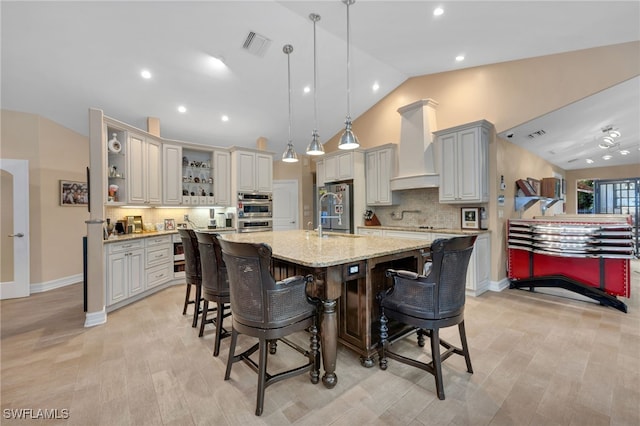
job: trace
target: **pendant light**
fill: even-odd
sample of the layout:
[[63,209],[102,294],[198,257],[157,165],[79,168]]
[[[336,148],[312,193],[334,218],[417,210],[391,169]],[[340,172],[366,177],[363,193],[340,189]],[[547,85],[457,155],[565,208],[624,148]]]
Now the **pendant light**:
[[293,50],[293,46],[289,44],[283,45],[283,52],[287,55],[288,77],[288,99],[289,121],[289,138],[287,148],[282,156],[282,161],[290,163],[298,162],[298,158],[292,143],[291,129],[292,125],[291,98],[290,58],[290,54]]
[[313,86],[314,108],[314,129],[312,133],[312,140],[306,150],[306,155],[323,155],[325,152],[322,144],[319,140],[318,130],[317,103],[317,66],[316,43],[316,22],[321,19],[320,15],[313,13],[309,15],[310,20],[313,21],[313,40],[314,62],[314,77]]
[[338,148],[344,150],[355,149],[359,147],[359,143],[357,138],[351,129],[352,127],[352,123],[350,113],[350,83],[349,79],[350,59],[350,30],[349,9],[350,5],[354,4],[356,0],[341,0],[347,5],[347,114],[345,122],[345,130],[340,139],[338,146]]

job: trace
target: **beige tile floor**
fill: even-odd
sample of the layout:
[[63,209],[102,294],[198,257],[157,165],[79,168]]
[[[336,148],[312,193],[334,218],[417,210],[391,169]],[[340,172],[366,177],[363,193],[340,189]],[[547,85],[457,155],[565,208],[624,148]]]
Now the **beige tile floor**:
[[[640,425],[640,271],[637,260],[633,264],[632,299],[623,299],[630,309],[628,314],[592,303],[519,290],[507,290],[467,299],[466,321],[474,374],[466,373],[462,357],[451,357],[444,365],[446,401],[436,398],[433,377],[419,370],[390,361],[388,371],[360,367],[356,354],[340,347],[338,357],[338,385],[332,390],[311,383],[302,375],[267,387],[264,415],[255,418],[256,375],[243,364],[235,364],[230,381],[223,381],[229,339],[223,341],[220,358],[212,358],[213,334],[211,330],[199,339],[189,317],[180,315],[184,288],[178,285],[110,314],[106,325],[85,329],[80,284],[20,299],[1,301],[1,425],[290,425]],[[10,409],[57,409],[60,416],[68,412],[69,419],[49,420],[8,420]],[[277,355],[269,359],[273,369],[299,359],[282,344]],[[456,342],[455,328],[448,329],[442,334]],[[410,351],[419,351],[411,342],[401,343]],[[245,347],[252,342],[246,338],[239,343]]]

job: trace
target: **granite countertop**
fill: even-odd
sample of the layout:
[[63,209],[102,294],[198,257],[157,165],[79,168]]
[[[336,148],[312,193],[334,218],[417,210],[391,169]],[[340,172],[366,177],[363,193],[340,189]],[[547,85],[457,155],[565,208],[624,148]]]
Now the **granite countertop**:
[[489,230],[469,230],[445,228],[422,228],[414,226],[357,226],[357,228],[362,229],[371,229],[404,231],[415,232],[434,233],[453,234],[470,235],[474,235],[492,232]]
[[[106,240],[103,240],[104,243],[111,243],[137,239],[177,234],[178,232],[176,229],[171,231],[145,231],[141,233],[123,234],[113,236]],[[237,229],[230,227],[228,228],[204,229],[196,229],[196,231],[210,232],[231,231],[235,232]]]
[[415,240],[411,239],[344,234],[325,232],[326,237],[319,238],[317,232],[313,231],[292,230],[285,231],[228,234],[222,235],[223,239],[231,241],[257,243],[265,243],[271,246],[274,258],[310,267],[325,267],[415,250],[430,248],[431,241],[424,240]]

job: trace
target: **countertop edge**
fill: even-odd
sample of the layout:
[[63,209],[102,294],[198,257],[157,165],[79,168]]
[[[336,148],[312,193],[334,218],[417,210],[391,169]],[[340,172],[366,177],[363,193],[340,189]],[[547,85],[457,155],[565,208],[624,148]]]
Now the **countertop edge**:
[[355,228],[360,229],[383,230],[405,231],[408,232],[437,233],[452,234],[471,235],[474,235],[487,233],[491,233],[491,230],[471,230],[461,229],[439,228],[431,229],[407,226],[385,226],[381,225],[373,226],[365,226],[359,225]]

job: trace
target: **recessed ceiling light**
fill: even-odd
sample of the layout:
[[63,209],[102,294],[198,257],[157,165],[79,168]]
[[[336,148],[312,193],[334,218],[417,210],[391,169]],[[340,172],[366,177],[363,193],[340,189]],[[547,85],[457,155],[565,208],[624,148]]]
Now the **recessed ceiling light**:
[[605,160],[609,160],[613,157],[612,156],[607,154],[608,155],[604,155],[602,158]]
[[439,7],[438,7],[434,9],[433,14],[435,16],[439,16],[443,14],[444,12],[443,8]]
[[620,132],[616,130],[613,130],[609,132],[609,136],[613,138],[616,138],[621,136],[621,134]]
[[218,69],[222,69],[226,68],[226,65],[224,61],[224,57],[220,56],[211,56],[210,61],[211,64],[213,68]]
[[181,105],[179,106],[177,107],[179,108],[177,108],[180,113],[186,113],[187,110],[185,106]]
[[150,72],[150,71],[146,70],[142,70],[141,73],[142,78],[146,79],[150,79],[152,76]]
[[459,55],[457,56],[456,56],[455,60],[459,62],[464,60],[465,59],[464,55]]
[[587,161],[586,162],[589,164],[595,163],[593,162],[595,161],[589,158],[585,160]]
[[378,91],[380,86],[379,85],[377,82],[375,82],[372,87],[373,92],[374,91]]
[[305,86],[303,90],[304,93],[309,93],[311,90],[310,86]]
[[222,115],[221,118],[222,121],[225,122],[229,121],[229,117],[226,115]]
[[618,152],[622,155],[626,155],[630,154],[630,151],[626,150],[621,150]]
[[609,136],[605,136],[604,138],[603,136],[603,141],[609,144],[613,144],[614,140],[613,138]]
[[605,143],[600,143],[598,146],[602,149],[607,149],[611,146]]

